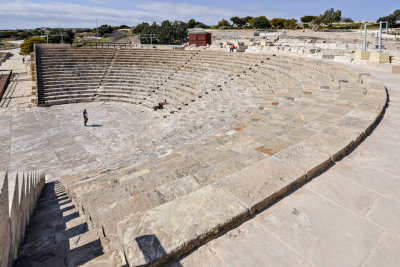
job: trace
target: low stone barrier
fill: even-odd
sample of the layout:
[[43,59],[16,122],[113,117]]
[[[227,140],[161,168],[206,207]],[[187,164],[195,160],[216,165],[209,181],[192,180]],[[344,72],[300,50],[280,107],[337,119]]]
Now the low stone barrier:
[[34,209],[36,202],[45,183],[45,178],[44,173],[38,172],[22,172],[14,174],[9,174],[6,172],[0,172],[0,249],[0,266],[4,267],[11,266],[18,254],[18,248],[24,236],[25,229],[29,222],[30,216]]
[[0,100],[1,100],[5,92],[10,80],[12,75],[12,71],[11,70],[9,74],[0,74]]

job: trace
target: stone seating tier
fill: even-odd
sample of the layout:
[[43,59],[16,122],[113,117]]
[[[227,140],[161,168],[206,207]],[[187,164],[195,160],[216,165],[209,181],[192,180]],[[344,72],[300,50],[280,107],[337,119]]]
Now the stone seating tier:
[[[345,67],[310,59],[207,51],[187,51],[139,49],[108,49],[114,57],[105,59],[98,49],[68,49],[61,51],[43,49],[42,56],[48,59],[43,66],[43,99],[47,105],[93,101],[118,101],[141,105],[145,108],[151,108],[166,99],[169,104],[157,112],[167,120],[171,119],[189,128],[199,127],[192,141],[160,157],[155,157],[121,166],[120,161],[129,157],[128,153],[109,159],[109,167],[86,172],[69,170],[60,179],[76,204],[88,218],[91,228],[97,229],[100,236],[106,238],[111,248],[117,251],[131,266],[149,263],[161,263],[172,257],[177,257],[265,206],[293,186],[311,177],[342,155],[368,132],[382,112],[386,103],[386,93],[383,86],[368,79],[368,75],[355,72]],[[95,71],[84,72],[83,80],[72,69],[84,69],[85,53],[97,53],[98,57],[90,62]],[[83,59],[65,64],[61,60],[52,65],[51,58],[62,59],[64,53],[71,57],[78,55]],[[109,66],[96,70],[96,59],[100,62],[110,60]],[[151,249],[143,251],[142,242],[150,244]],[[164,249],[153,246],[156,237]]]

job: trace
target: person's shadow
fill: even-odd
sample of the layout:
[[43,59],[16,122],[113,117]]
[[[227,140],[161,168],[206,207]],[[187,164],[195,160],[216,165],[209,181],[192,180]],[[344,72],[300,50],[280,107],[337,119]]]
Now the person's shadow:
[[104,125],[98,124],[93,124],[89,125],[86,125],[86,127],[101,127]]

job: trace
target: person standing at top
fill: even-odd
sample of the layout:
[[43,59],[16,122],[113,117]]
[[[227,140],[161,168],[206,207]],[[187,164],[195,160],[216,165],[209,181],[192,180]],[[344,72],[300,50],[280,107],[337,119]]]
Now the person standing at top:
[[88,114],[86,110],[87,109],[84,109],[83,114],[84,122],[84,126],[86,126],[88,121]]
[[25,63],[25,57],[22,58],[23,64]]
[[231,44],[230,48],[230,52],[234,52],[235,45],[233,44]]

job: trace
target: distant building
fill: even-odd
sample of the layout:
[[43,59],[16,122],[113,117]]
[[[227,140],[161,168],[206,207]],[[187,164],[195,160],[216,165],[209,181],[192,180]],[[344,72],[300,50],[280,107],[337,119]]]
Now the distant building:
[[205,46],[209,44],[211,44],[211,33],[201,30],[195,30],[189,32],[189,45]]

